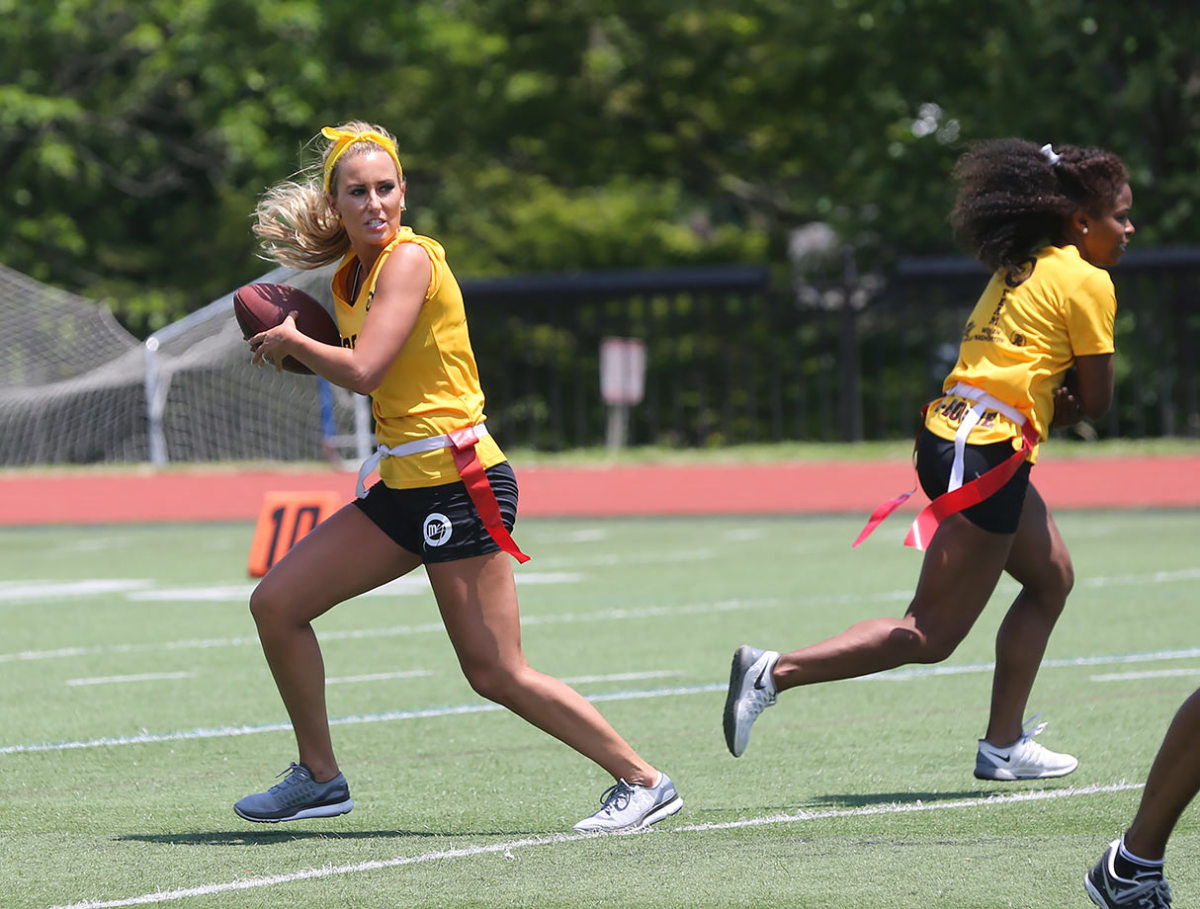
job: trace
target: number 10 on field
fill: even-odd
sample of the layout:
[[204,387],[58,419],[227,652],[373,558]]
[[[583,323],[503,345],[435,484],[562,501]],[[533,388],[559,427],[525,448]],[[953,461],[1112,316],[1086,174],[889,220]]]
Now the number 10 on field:
[[343,504],[343,497],[334,492],[318,491],[314,492],[288,491],[265,493],[249,554],[248,569],[250,577],[262,577],[295,543]]

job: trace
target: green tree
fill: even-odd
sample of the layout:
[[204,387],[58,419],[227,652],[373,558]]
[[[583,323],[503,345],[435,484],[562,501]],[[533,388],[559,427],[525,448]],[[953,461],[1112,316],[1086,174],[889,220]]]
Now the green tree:
[[789,236],[798,226],[824,221],[867,268],[883,268],[897,254],[953,252],[945,217],[950,201],[949,168],[969,140],[1000,135],[1112,147],[1132,166],[1139,243],[1200,243],[1195,173],[1200,162],[1200,22],[1163,3],[1130,4],[1107,0],[1000,0],[985,5],[933,0],[446,0],[366,5],[340,0],[0,0],[0,260],[41,279],[107,301],[135,331],[147,331],[263,272],[248,231],[248,216],[263,187],[294,172],[319,126],[354,117],[380,122],[398,134],[410,187],[412,225],[444,242],[460,275],[766,261],[786,270]]
[[245,227],[262,172],[285,169],[295,150],[277,139],[282,125],[310,126],[325,77],[324,62],[314,49],[320,33],[319,4],[278,0],[155,0],[130,4],[113,0],[62,0],[28,3],[1,0],[0,50],[5,76],[0,93],[0,166],[8,216],[0,227],[4,261],[41,279],[106,301],[137,329],[149,330],[228,289],[234,278],[249,274],[253,262]]

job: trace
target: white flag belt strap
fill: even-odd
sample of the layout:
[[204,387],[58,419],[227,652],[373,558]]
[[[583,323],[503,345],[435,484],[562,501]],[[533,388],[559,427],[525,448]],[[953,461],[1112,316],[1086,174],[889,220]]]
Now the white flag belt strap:
[[1018,426],[1023,426],[1027,419],[1025,415],[1012,406],[975,387],[962,383],[957,384],[944,394],[961,397],[983,405],[985,410],[992,410],[1002,414]]
[[[381,444],[377,448],[362,464],[359,471],[356,491],[357,497],[362,498],[366,493],[365,483],[370,474],[377,468],[384,457],[404,457],[444,449],[452,446],[449,434],[443,434],[426,438],[413,440],[391,447]],[[477,437],[481,438],[489,434],[487,426],[482,423],[475,426]]]
[[958,383],[946,393],[975,402],[973,406],[964,414],[955,437],[955,452],[947,492],[952,491],[963,486],[965,449],[968,436],[985,413],[990,410],[1000,413],[1019,426],[1026,424],[1026,417],[1014,408],[978,388],[961,383]]

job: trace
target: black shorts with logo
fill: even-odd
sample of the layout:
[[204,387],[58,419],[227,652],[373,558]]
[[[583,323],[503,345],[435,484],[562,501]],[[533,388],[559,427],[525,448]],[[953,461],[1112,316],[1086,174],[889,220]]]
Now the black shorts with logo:
[[[443,485],[400,489],[391,488],[379,481],[371,487],[366,496],[355,500],[355,504],[398,545],[420,556],[424,562],[446,562],[494,552],[501,549],[485,526],[462,480]],[[515,475],[509,463],[503,462],[485,471],[497,501],[504,526],[511,531],[516,519],[518,491]]]
[[[1030,481],[1031,463],[1026,459],[1010,480],[993,495],[976,505],[960,512],[979,528],[996,533],[1015,533],[1018,527],[1024,500]],[[947,491],[954,458],[954,441],[943,439],[925,428],[922,432],[917,443],[917,474],[923,490],[931,500]],[[964,454],[963,484],[967,483],[1008,459],[1015,452],[1009,441],[978,445],[966,444]]]

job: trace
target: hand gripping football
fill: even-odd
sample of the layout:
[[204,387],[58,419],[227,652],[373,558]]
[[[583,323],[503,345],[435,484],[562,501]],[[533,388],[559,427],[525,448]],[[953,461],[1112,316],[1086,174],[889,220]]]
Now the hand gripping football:
[[[244,338],[248,339],[259,333],[282,323],[290,312],[296,312],[296,325],[300,332],[322,343],[340,345],[341,341],[336,324],[325,308],[315,299],[300,289],[284,284],[250,283],[235,291],[233,301],[234,314]],[[283,369],[293,373],[311,374],[311,370],[290,356],[284,359],[281,365]]]

